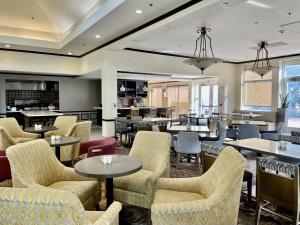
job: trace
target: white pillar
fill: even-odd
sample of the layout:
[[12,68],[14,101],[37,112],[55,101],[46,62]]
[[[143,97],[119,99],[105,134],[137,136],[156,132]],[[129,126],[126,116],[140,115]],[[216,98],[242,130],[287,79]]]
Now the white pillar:
[[107,63],[105,63],[101,72],[102,78],[101,88],[102,92],[102,133],[103,137],[114,136],[114,119],[117,115],[117,70],[115,69]]

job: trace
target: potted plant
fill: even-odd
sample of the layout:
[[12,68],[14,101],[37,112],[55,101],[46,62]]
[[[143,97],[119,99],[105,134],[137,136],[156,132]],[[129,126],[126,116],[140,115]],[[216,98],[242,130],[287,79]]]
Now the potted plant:
[[281,105],[279,109],[278,107],[277,118],[277,122],[284,122],[284,124],[287,120],[287,109],[289,105],[290,101],[289,100],[289,93],[285,94],[287,95],[280,95],[280,99]]

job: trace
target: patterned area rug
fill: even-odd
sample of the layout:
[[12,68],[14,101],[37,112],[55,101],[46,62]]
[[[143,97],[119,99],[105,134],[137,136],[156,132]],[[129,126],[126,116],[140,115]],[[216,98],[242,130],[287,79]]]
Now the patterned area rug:
[[[151,215],[150,210],[144,209],[137,207],[133,206],[123,205],[123,208],[120,214],[120,225],[151,225]],[[256,204],[255,198],[252,198],[252,203],[251,201],[250,206],[247,201],[247,194],[242,193],[241,197],[240,208],[239,212],[238,225],[251,225],[255,224]],[[171,177],[175,178],[192,177],[198,176],[202,174],[201,169],[194,163],[181,163],[178,169],[174,168],[172,156],[171,158]],[[291,224],[275,215],[262,211],[260,225],[286,225]],[[253,173],[253,184],[255,184],[255,174],[256,166],[255,155],[251,153],[247,152],[242,152],[246,157],[248,161],[247,169]],[[120,146],[117,150],[117,154],[128,154],[131,149]],[[255,188],[253,185],[253,191]]]

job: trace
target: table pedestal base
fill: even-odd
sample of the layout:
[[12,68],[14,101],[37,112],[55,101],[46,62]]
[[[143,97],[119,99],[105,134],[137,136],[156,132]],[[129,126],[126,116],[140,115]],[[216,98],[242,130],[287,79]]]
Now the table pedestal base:
[[55,146],[55,154],[58,160],[60,161],[60,146]]
[[105,181],[106,187],[106,208],[108,208],[113,202],[113,178],[106,178],[106,183]]

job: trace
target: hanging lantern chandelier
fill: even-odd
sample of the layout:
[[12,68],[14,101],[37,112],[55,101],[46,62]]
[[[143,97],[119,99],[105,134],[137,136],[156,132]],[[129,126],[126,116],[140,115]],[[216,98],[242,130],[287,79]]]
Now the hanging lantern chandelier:
[[[214,53],[212,48],[211,37],[206,34],[211,31],[211,28],[202,27],[196,31],[198,32],[196,33],[200,33],[200,35],[196,40],[196,44],[194,54],[192,58],[184,61],[186,64],[193,65],[200,69],[202,71],[202,75],[205,69],[214,64],[222,62],[222,59],[218,58],[215,58]],[[207,52],[207,45],[209,45],[209,48],[211,53],[211,57],[210,58]]]
[[277,67],[271,66],[270,62],[269,61],[269,53],[266,47],[268,46],[268,43],[265,41],[261,41],[263,42],[258,43],[258,47],[256,59],[252,68],[246,70],[251,71],[252,71],[258,74],[262,77],[267,73],[274,70],[275,69],[279,68]]

